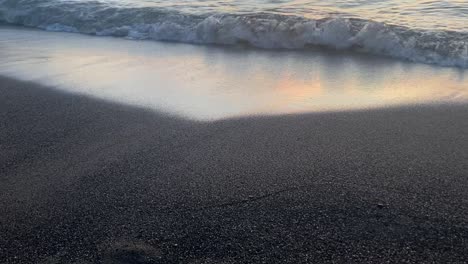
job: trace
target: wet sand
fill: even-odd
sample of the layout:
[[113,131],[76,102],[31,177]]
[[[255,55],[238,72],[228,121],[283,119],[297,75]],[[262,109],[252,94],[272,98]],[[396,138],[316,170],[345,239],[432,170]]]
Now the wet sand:
[[203,46],[147,41],[132,41],[106,37],[97,37],[59,32],[51,32],[14,27],[0,27],[0,75],[56,87],[61,90],[139,107],[146,107],[163,112],[203,121],[255,115],[270,115],[383,108],[415,104],[468,102],[468,70],[446,67],[438,67],[349,52],[326,50],[311,50],[300,52],[281,50],[258,50],[239,47]]
[[378,110],[240,118],[209,122],[188,121],[141,108],[134,108],[104,101],[60,92],[34,84],[0,77],[0,263],[334,263],[468,262],[468,105],[446,105],[394,108]]

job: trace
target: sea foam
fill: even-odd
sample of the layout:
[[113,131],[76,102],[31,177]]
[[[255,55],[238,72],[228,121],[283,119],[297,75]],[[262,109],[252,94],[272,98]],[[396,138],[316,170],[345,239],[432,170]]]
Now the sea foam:
[[99,2],[56,1],[34,0],[0,0],[0,21],[7,23],[44,29],[51,31],[61,31],[106,36],[124,37],[131,39],[142,39],[172,41],[201,44],[216,44],[229,45],[246,44],[257,48],[274,49],[305,49],[316,46],[381,55],[417,62],[457,67],[468,68],[468,32],[432,30],[424,30],[381,23],[368,20],[340,17],[327,17],[319,19],[312,19],[303,17],[264,13],[244,14],[214,14],[198,15],[151,7],[140,7],[112,6]]

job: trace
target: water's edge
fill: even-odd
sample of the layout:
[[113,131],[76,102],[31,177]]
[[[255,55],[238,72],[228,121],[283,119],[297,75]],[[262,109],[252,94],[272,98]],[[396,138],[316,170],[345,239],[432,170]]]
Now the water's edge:
[[60,2],[60,4],[46,5],[39,1],[35,5],[28,1],[0,1],[0,22],[55,31],[81,33],[99,36],[111,36],[132,39],[159,40],[201,44],[242,45],[268,49],[288,49],[301,50],[319,46],[342,50],[348,50],[443,66],[451,66],[468,68],[468,32],[419,30],[367,20],[337,17],[331,17],[320,19],[312,19],[296,16],[263,13],[243,14],[217,14],[197,15],[155,8],[121,7],[104,6],[101,2],[91,6],[92,2]]

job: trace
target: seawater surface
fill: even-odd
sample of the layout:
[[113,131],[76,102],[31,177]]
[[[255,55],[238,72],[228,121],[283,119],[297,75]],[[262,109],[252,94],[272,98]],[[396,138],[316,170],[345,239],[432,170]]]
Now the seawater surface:
[[312,50],[306,52],[258,50],[246,48],[229,48],[159,42],[126,40],[106,37],[98,38],[91,36],[8,27],[0,27],[0,74],[53,86],[60,90],[153,109],[171,114],[198,120],[211,120],[252,115],[286,114],[327,111],[342,111],[405,105],[435,103],[466,103],[468,99],[467,69],[431,66],[372,56],[357,55],[351,52]]
[[[241,14],[266,13],[301,16],[316,19],[337,16],[370,20],[410,27],[429,29],[456,30],[467,31],[468,2],[464,0],[379,0],[257,0],[170,0],[108,0],[100,2],[113,6],[118,6],[122,8],[135,7],[153,7],[201,15],[209,13],[214,14],[218,13]],[[88,0],[79,0],[80,3]]]
[[40,28],[51,31],[62,31],[137,39],[162,40],[203,44],[244,45],[272,49],[291,49],[302,50],[317,46],[324,46],[334,49],[343,49],[386,56],[418,62],[447,66],[468,67],[468,0],[446,0],[442,1],[424,0],[289,0],[158,0],[0,0],[0,22]]

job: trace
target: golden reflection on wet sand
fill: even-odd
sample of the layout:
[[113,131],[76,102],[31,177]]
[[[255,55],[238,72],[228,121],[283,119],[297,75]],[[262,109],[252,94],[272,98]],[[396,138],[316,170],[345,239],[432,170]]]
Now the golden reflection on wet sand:
[[403,62],[387,59],[333,52],[316,52],[261,51],[232,48],[210,47],[92,37],[71,34],[42,32],[1,28],[0,35],[2,40],[0,52],[2,60],[0,73],[21,78],[54,85],[61,89],[124,103],[143,106],[196,119],[215,119],[238,116],[264,114],[298,113],[316,111],[329,111],[370,108],[436,102],[460,102],[468,99],[468,85],[465,79],[465,69],[446,68]]

